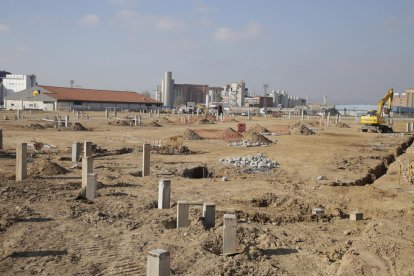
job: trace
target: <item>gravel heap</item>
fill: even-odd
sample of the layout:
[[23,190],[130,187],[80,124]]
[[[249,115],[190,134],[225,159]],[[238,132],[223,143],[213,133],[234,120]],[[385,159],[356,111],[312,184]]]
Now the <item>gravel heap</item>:
[[231,157],[223,158],[219,160],[219,163],[223,165],[229,165],[242,168],[246,168],[251,171],[255,172],[260,171],[264,171],[279,167],[278,166],[278,163],[267,158],[266,158],[264,154],[259,153],[259,154],[240,157]]
[[229,146],[238,147],[255,147],[266,146],[270,145],[268,143],[258,142],[252,142],[244,140],[242,141],[235,141],[228,144]]

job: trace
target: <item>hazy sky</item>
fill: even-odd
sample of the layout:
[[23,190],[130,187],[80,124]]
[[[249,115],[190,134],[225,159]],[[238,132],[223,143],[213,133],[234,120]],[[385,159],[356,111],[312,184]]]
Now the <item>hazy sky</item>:
[[40,84],[68,86],[70,78],[85,88],[94,88],[141,91],[153,91],[160,82],[165,71],[172,71],[176,83],[194,83],[218,86],[244,79],[250,92],[263,93],[263,83],[269,83],[270,89],[285,90],[291,95],[304,97],[308,94],[311,100],[321,102],[323,95],[328,95],[328,103],[375,103],[393,86],[397,93],[414,86],[414,1],[408,0],[255,0],[60,0],[0,0],[0,68],[16,74],[36,74]]

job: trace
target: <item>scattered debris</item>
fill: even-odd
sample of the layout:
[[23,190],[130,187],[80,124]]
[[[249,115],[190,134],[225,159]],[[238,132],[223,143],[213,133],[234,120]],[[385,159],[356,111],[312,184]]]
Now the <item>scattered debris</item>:
[[350,128],[350,126],[342,122],[339,122],[335,124],[335,127],[344,128]]
[[36,123],[35,124],[31,124],[28,126],[27,127],[27,128],[38,129],[43,129],[47,128],[43,125]]
[[319,181],[326,180],[327,180],[326,176],[318,176],[316,179]]
[[80,123],[79,122],[75,122],[72,127],[73,130],[76,131],[88,131],[91,130],[85,127]]
[[159,124],[157,120],[154,121],[149,124],[149,126],[156,127],[161,127],[163,126]]

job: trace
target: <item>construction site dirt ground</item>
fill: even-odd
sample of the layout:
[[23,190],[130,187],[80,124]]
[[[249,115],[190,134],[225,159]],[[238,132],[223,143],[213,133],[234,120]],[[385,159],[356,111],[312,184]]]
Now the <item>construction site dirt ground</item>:
[[[14,120],[14,113],[3,111],[0,115],[0,127],[3,131],[3,149],[0,155],[0,275],[146,275],[147,255],[151,249],[161,248],[171,252],[171,275],[414,275],[414,185],[409,183],[410,177],[409,165],[414,158],[413,136],[404,133],[390,134],[360,133],[354,118],[341,119],[350,128],[338,126],[332,121],[329,127],[319,125],[319,119],[313,118],[303,121],[316,135],[287,134],[289,127],[299,122],[299,118],[253,118],[249,120],[245,117],[225,118],[225,122],[206,123],[198,118],[191,118],[191,124],[181,124],[179,116],[164,118],[143,114],[142,126],[131,126],[113,118],[104,120],[104,112],[89,112],[90,120],[68,113],[73,122],[78,122],[90,131],[42,127],[48,122],[40,120],[51,113],[23,111],[24,119]],[[94,159],[94,170],[98,178],[98,196],[93,202],[78,198],[81,185],[81,168],[71,161],[71,144],[76,141],[91,141],[98,146]],[[165,138],[182,135],[189,127],[204,140],[182,140],[187,154],[162,154],[154,152],[151,156],[151,176],[142,178],[142,143],[147,142],[155,145]],[[273,141],[271,145],[258,147],[230,147],[221,132],[231,127],[236,130],[238,121],[246,123],[248,130],[257,124],[276,134],[266,137]],[[179,199],[197,203],[212,202],[216,203],[216,226],[208,230],[204,229],[199,205],[190,207],[190,227],[176,228],[176,203]],[[261,153],[279,164],[277,168],[261,172],[254,172],[218,163],[221,158],[246,156]],[[223,217],[224,213],[235,213],[238,219],[237,237],[238,253],[232,256],[222,256]],[[15,182],[15,149],[19,143],[28,143],[31,154],[35,143],[43,143],[38,153],[29,155],[28,166],[29,178],[21,182]],[[159,179],[172,179],[171,209],[157,209],[158,183]],[[181,176],[183,170],[198,167],[204,167],[203,176],[195,173],[188,178]],[[364,220],[351,221],[348,214],[358,210],[363,212]],[[403,132],[409,120],[395,120],[395,130]],[[324,207],[325,216],[313,216],[311,210],[316,207]],[[13,119],[3,121],[4,114]],[[118,117],[128,115],[119,111]],[[126,147],[133,150],[119,150]]]

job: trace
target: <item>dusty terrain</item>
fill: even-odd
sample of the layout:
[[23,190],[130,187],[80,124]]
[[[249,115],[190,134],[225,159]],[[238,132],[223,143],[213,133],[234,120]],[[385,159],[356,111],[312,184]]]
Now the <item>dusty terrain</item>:
[[[350,128],[340,125],[320,126],[316,118],[304,121],[316,135],[301,135],[301,131],[288,131],[300,118],[253,118],[249,121],[244,117],[226,118],[225,122],[214,122],[193,117],[190,124],[181,124],[179,117],[160,118],[143,115],[143,126],[130,126],[124,121],[104,118],[103,112],[89,113],[90,120],[70,113],[71,119],[90,130],[43,128],[47,122],[40,119],[54,114],[23,111],[24,119],[14,120],[14,113],[3,111],[0,115],[0,127],[3,131],[3,149],[0,153],[0,275],[146,275],[146,253],[158,247],[171,252],[171,274],[176,275],[414,275],[414,186],[410,183],[408,167],[414,156],[413,136],[401,133],[390,135],[358,132],[354,117],[343,120]],[[76,141],[91,141],[99,147],[95,152],[94,169],[98,176],[98,197],[92,202],[78,198],[81,181],[81,170],[70,161],[70,145]],[[151,156],[151,176],[142,178],[142,143],[146,141],[155,145],[165,138],[183,135],[188,128],[203,139],[182,141],[190,154],[163,155],[155,152]],[[243,138],[223,135],[223,130],[236,129],[237,121],[245,122],[248,130],[259,125],[278,135],[265,136],[273,142],[267,146],[255,147],[229,147],[229,141]],[[216,226],[208,231],[203,228],[200,206],[190,208],[191,225],[187,228],[175,228],[177,200],[216,203]],[[219,158],[247,156],[261,152],[279,164],[277,168],[262,172],[255,172],[219,164]],[[237,235],[240,253],[233,256],[221,256],[222,236],[222,219],[224,213],[236,213],[239,221]],[[17,143],[28,142],[31,154],[34,149],[30,144],[43,143],[43,147],[35,154],[29,155],[29,178],[20,183],[15,181],[15,161],[13,156]],[[166,211],[157,209],[158,179],[172,179],[172,207]],[[196,179],[183,177],[183,171],[197,166],[205,167],[204,178]],[[350,221],[348,215],[357,209],[364,213],[364,221]],[[322,217],[313,216],[311,212],[314,207],[323,207],[326,214]],[[405,120],[395,121],[396,131],[405,131]],[[195,170],[186,176],[199,177]],[[181,143],[180,137],[169,140]],[[119,113],[118,117],[127,116],[127,113]],[[126,147],[133,150],[119,150]],[[6,114],[10,120],[3,119]]]

